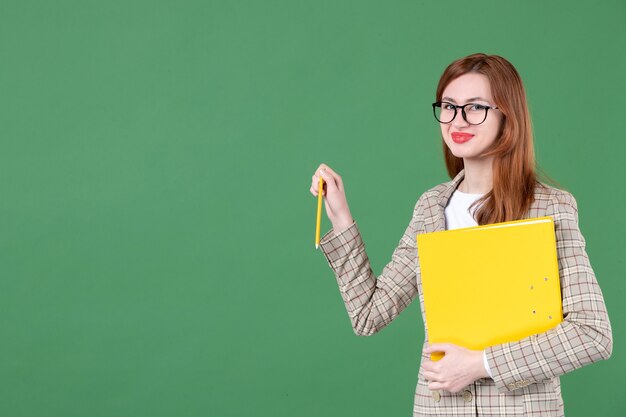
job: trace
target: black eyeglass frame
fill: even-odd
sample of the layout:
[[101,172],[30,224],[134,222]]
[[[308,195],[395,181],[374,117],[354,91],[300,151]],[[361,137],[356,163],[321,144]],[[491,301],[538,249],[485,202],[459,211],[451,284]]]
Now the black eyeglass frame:
[[[469,125],[479,125],[483,123],[486,119],[488,115],[488,111],[491,109],[498,109],[498,106],[489,106],[478,103],[468,103],[464,105],[456,105],[452,103],[444,101],[440,101],[432,103],[433,110],[433,114],[436,120],[440,123],[444,124],[448,124],[452,122],[456,118],[459,107],[461,110],[462,117]],[[482,107],[486,110],[484,119],[478,123],[472,123],[468,121],[466,116],[465,107],[470,105],[478,105]],[[449,122],[443,122],[438,119],[436,113],[436,107],[441,107],[443,103],[450,105],[454,108],[454,114],[452,118]]]

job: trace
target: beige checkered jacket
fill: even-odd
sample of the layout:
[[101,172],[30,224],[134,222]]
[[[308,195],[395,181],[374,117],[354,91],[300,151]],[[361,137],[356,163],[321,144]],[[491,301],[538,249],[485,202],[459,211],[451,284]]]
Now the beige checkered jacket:
[[[577,202],[570,193],[543,184],[535,189],[535,199],[526,218],[552,216],[555,223],[559,269],[561,281],[564,321],[552,330],[516,342],[493,346],[485,350],[493,378],[479,380],[457,393],[442,391],[430,392],[420,369],[414,400],[414,416],[564,416],[564,410],[560,387],[560,375],[602,359],[608,359],[612,351],[612,330],[603,298],[585,249],[585,240],[578,228]],[[372,272],[363,241],[356,222],[335,237],[332,230],[321,239],[320,245],[335,275],[355,333],[359,335],[372,335],[391,323],[415,298],[419,296],[422,317],[425,318],[419,263],[416,245],[416,234],[445,230],[444,210],[450,197],[463,178],[463,170],[454,179],[428,190],[417,201],[412,218],[391,259],[378,278]],[[422,353],[422,361],[429,355]]]

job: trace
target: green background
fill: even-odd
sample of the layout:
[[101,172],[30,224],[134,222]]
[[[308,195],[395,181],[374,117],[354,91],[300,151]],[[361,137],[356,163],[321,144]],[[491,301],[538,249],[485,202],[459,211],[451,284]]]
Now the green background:
[[614,357],[562,377],[567,416],[619,416],[626,410],[622,385],[626,366],[624,355],[624,206],[626,199],[620,174],[626,150],[624,128],[626,5],[624,1],[479,2],[459,1],[48,1],[0,0],[0,416],[411,416],[423,330],[417,301],[380,334],[365,339],[354,335],[332,273],[321,252],[313,250],[316,200],[309,192],[313,171],[324,161],[343,176],[352,213],[360,226],[375,273],[381,272],[404,231],[417,198],[427,189],[446,180],[439,133],[430,108],[441,71],[453,60],[474,52],[503,55],[517,67],[526,85],[534,126],[538,161],[545,171],[576,196],[588,253],[604,294],[614,329]]

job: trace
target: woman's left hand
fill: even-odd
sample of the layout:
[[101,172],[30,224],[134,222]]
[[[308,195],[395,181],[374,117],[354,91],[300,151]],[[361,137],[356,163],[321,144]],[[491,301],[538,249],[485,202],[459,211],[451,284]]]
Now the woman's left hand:
[[488,377],[483,361],[483,351],[470,350],[450,343],[440,343],[438,344],[429,344],[424,350],[425,353],[444,352],[445,356],[441,359],[437,361],[425,360],[422,366],[424,378],[429,381],[428,386],[430,390],[444,390],[454,393],[458,392],[480,378]]

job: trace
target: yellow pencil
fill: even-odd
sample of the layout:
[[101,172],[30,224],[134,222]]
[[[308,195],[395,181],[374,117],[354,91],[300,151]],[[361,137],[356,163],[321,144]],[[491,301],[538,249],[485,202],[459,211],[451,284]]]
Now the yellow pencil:
[[320,176],[318,188],[318,203],[317,208],[316,231],[316,235],[315,242],[316,250],[319,248],[320,236],[321,217],[322,211],[323,189],[324,182],[323,178]]

